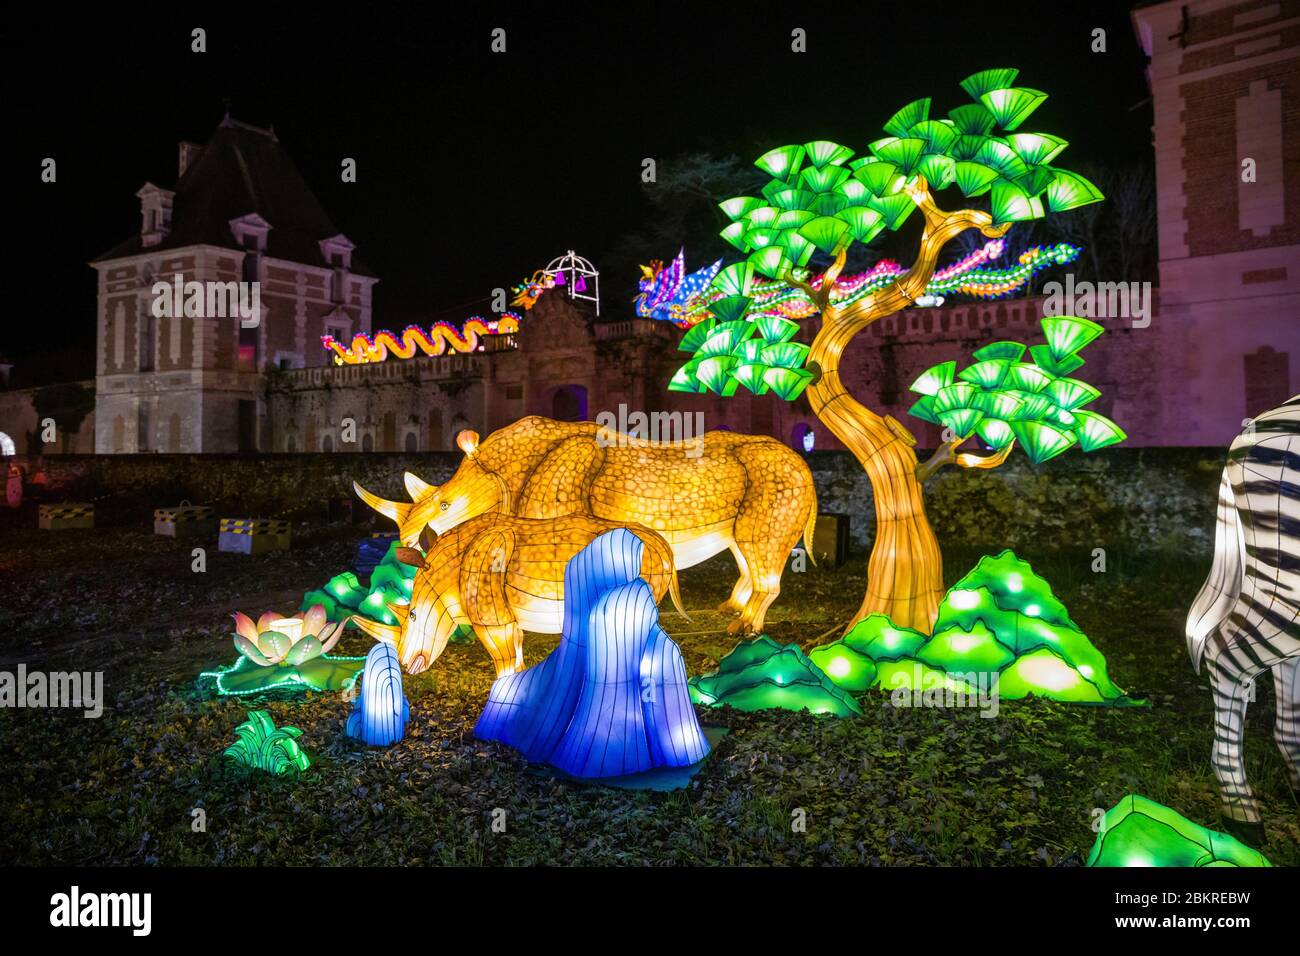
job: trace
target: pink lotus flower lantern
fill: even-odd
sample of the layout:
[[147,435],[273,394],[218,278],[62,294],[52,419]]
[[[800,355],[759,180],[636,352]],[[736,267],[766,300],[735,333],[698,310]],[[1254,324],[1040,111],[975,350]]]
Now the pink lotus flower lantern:
[[267,611],[255,622],[244,613],[234,612],[236,631],[233,638],[236,649],[253,663],[262,667],[278,665],[294,667],[321,656],[331,650],[343,633],[345,622],[329,623],[324,605],[318,604],[291,617],[285,617],[275,612]]

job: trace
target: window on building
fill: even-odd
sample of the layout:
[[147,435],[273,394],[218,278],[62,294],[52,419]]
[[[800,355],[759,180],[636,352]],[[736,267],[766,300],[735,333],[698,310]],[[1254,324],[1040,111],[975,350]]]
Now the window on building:
[[259,332],[260,327],[245,327],[240,323],[238,329],[238,370],[243,371],[256,371],[259,366],[260,337]]
[[442,409],[436,408],[430,411],[428,421],[428,450],[437,451],[445,450]]
[[323,437],[322,444],[322,452],[333,452],[333,440],[332,436],[327,434]]
[[368,453],[374,451],[374,442],[372,437],[368,432],[363,436],[362,445],[362,451]]
[[415,432],[407,432],[404,441],[404,449],[406,453],[414,453],[418,450],[417,445],[417,438]]
[[154,367],[154,359],[156,319],[147,305],[141,320],[140,371],[152,371]]
[[1270,346],[1262,346],[1258,351],[1244,356],[1245,376],[1245,417],[1251,417],[1281,405],[1290,397],[1289,390],[1290,376],[1288,352],[1279,352]]
[[587,391],[585,387],[578,385],[565,385],[556,390],[552,397],[552,417],[560,421],[580,422],[586,420],[587,412]]

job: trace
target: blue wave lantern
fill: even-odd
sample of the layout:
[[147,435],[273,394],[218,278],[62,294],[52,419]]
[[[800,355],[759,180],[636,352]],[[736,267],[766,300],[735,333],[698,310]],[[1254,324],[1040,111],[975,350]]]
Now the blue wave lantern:
[[361,690],[346,724],[346,733],[371,746],[388,746],[402,739],[409,719],[409,705],[403,693],[401,670],[396,650],[391,644],[377,643],[367,655],[361,682]]
[[685,665],[679,648],[659,625],[654,593],[639,575],[644,545],[633,533],[621,527],[599,536],[567,563],[564,584],[565,619],[560,644],[540,664],[498,679],[490,690],[487,704],[474,729],[477,738],[513,745],[529,760],[548,763],[575,777],[594,778],[630,775],[661,767],[688,767],[702,760],[710,750],[689,698]]

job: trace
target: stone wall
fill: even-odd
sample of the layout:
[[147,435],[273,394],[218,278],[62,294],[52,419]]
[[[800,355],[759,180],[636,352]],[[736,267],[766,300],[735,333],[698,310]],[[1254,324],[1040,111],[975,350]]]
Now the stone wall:
[[[1086,455],[1072,452],[1037,467],[1018,453],[1000,469],[988,471],[943,470],[928,484],[928,509],[941,542],[987,548],[1011,547],[1036,552],[1061,548],[1207,553],[1212,543],[1217,486],[1225,455],[1218,449],[1116,449]],[[404,454],[345,454],[89,456],[47,456],[41,463],[47,477],[46,500],[99,500],[103,524],[146,521],[152,508],[181,501],[217,505],[223,515],[267,517],[294,514],[309,518],[324,515],[332,498],[353,499],[352,480],[383,496],[405,500],[400,477],[407,469],[437,484],[448,478],[463,459],[459,452]],[[844,452],[815,452],[807,457],[817,485],[820,512],[849,514],[854,548],[863,551],[869,544],[874,523],[869,482],[853,458]]]

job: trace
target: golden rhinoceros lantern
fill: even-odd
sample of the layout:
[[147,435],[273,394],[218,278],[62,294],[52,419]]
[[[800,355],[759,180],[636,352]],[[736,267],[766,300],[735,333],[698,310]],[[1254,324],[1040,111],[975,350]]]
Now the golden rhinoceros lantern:
[[583,512],[620,526],[636,524],[655,531],[669,543],[676,569],[689,568],[727,549],[734,555],[741,575],[721,609],[739,614],[728,629],[734,632],[762,631],[767,610],[777,597],[786,560],[801,537],[810,544],[817,511],[812,475],[800,456],[773,438],[713,430],[686,442],[654,442],[608,430],[594,422],[562,422],[533,415],[493,433],[480,443],[476,432],[460,431],[456,442],[466,456],[453,477],[436,487],[407,472],[404,479],[411,503],[385,500],[354,484],[360,498],[397,523],[403,544],[415,548],[426,527],[440,536],[472,518],[491,512],[541,520]]
[[[389,604],[399,623],[391,626],[356,615],[352,619],[368,635],[396,646],[403,669],[414,675],[435,663],[458,627],[470,626],[494,662],[497,677],[523,669],[523,630],[556,635],[563,630],[563,577],[568,561],[599,536],[622,525],[582,514],[550,519],[524,518],[493,512],[467,520],[437,537],[425,555],[412,548],[398,549],[399,559],[418,568],[409,605]],[[643,527],[629,524],[628,529],[645,543],[638,575],[649,585],[657,601],[669,592],[677,611],[684,616],[670,547],[661,535]]]

